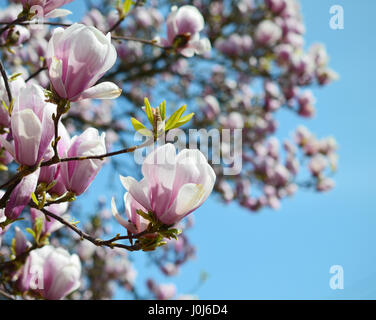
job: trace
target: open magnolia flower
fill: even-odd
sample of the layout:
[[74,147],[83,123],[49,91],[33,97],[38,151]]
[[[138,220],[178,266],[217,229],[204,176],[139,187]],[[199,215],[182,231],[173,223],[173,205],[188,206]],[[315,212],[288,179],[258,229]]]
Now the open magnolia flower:
[[48,245],[32,251],[29,256],[22,270],[19,282],[19,287],[21,291],[33,290],[38,293],[44,298],[50,300],[58,300],[63,298],[72,292],[78,289],[80,285],[81,267],[81,263],[79,257],[75,254],[70,255],[68,251],[62,248],[55,248],[52,246]]
[[211,50],[211,46],[210,41],[206,38],[200,38],[199,34],[204,28],[204,18],[196,7],[187,5],[178,8],[174,5],[167,20],[167,39],[162,39],[162,44],[167,47],[176,46],[179,52],[186,57],[191,57],[195,54],[203,54]]
[[109,32],[106,36],[100,31],[94,27],[75,23],[66,29],[60,28],[55,29],[48,45],[47,56],[47,61],[51,83],[55,92],[59,97],[71,101],[75,101],[92,98],[101,99],[112,99],[116,98],[121,94],[121,90],[118,86],[111,82],[105,82],[95,85],[98,80],[115,64],[117,56],[116,50],[111,41],[111,35]]
[[167,144],[157,148],[147,156],[142,166],[142,171],[144,178],[139,182],[132,177],[120,177],[122,184],[128,191],[124,198],[126,211],[130,222],[125,221],[119,214],[113,199],[112,206],[113,214],[119,222],[131,232],[139,232],[145,230],[147,225],[143,218],[137,216],[136,210],[141,210],[147,213],[151,211],[159,221],[166,225],[173,225],[195,210],[203,204],[210,194],[214,185],[216,177],[214,171],[208,163],[204,155],[198,150],[192,150],[186,149],[177,154],[175,148],[172,144]]

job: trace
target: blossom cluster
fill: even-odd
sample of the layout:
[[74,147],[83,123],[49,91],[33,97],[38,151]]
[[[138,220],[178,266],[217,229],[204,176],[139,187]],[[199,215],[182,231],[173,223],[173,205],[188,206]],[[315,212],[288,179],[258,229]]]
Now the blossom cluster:
[[[11,295],[31,299],[111,299],[119,286],[136,299],[142,298],[136,285],[137,269],[128,251],[146,251],[151,262],[166,276],[171,278],[180,272],[181,266],[195,256],[196,250],[185,232],[193,226],[191,213],[199,209],[213,191],[225,203],[233,201],[253,212],[266,207],[278,209],[283,199],[296,193],[299,188],[310,188],[323,193],[336,185],[331,177],[337,166],[337,144],[333,136],[319,139],[306,127],[298,126],[288,139],[281,140],[278,134],[278,114],[285,111],[302,118],[318,117],[311,85],[325,86],[339,77],[329,66],[329,59],[323,44],[314,44],[305,51],[304,26],[297,0],[181,1],[168,1],[162,6],[155,1],[142,5],[127,0],[121,1],[114,7],[105,1],[96,7],[90,7],[80,21],[73,22],[64,6],[74,0],[9,0],[9,5],[0,12],[0,149],[0,288]],[[228,175],[226,169],[234,164],[233,141],[222,137],[219,142],[222,162],[218,163],[201,151],[165,141],[166,135],[178,127],[221,131],[226,130],[240,141],[240,171],[234,175]],[[119,175],[122,188],[113,191],[112,201],[99,201],[94,213],[88,218],[80,213],[88,208],[84,195],[104,165]],[[191,295],[178,295],[174,283],[160,283],[151,277],[146,277],[147,299],[195,298]],[[153,108],[146,97],[155,102],[165,96],[172,107],[183,101],[192,113],[182,116],[187,107],[167,109],[165,101]],[[126,155],[152,147],[139,168]],[[135,144],[135,131],[145,140]]]

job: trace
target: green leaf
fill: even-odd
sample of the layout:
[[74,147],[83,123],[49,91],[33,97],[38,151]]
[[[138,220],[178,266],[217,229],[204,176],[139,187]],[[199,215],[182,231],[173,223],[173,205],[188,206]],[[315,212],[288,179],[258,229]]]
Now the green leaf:
[[38,206],[39,206],[39,202],[34,192],[31,193],[31,198],[34,203]]
[[186,109],[186,105],[181,106],[178,110],[174,112],[166,122],[165,129],[165,131],[167,131],[173,128],[178,121],[179,121],[181,116],[184,112]]
[[181,118],[180,119],[172,129],[175,128],[177,128],[183,125],[191,120],[194,115],[194,113],[190,113],[192,114],[189,114]]
[[2,104],[3,106],[7,111],[8,112],[9,112],[9,108],[8,107],[4,101],[5,100],[2,100]]
[[39,217],[35,219],[34,227],[35,233],[35,240],[38,242],[43,229],[44,223],[44,221],[42,217]]
[[26,232],[27,232],[32,235],[34,239],[36,238],[36,234],[35,233],[32,229],[28,228],[26,228]]
[[135,130],[141,134],[145,136],[151,136],[154,134],[149,130],[140,122],[136,119],[132,117],[131,120],[131,122]]
[[16,80],[18,76],[22,75],[22,73],[18,73],[11,75],[11,77],[9,79],[10,83],[11,82]]
[[165,120],[166,108],[166,102],[165,100],[161,103],[160,108],[160,112],[162,121]]
[[131,0],[125,0],[123,4],[123,13],[126,15],[130,10],[132,4],[133,4],[135,3]]
[[146,114],[151,125],[153,126],[154,124],[154,118],[151,106],[149,101],[148,98],[145,97],[144,100]]

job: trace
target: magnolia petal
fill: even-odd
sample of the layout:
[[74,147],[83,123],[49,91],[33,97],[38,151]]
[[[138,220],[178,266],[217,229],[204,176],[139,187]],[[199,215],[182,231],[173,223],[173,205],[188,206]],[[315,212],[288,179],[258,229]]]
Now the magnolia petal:
[[5,214],[8,218],[13,220],[18,218],[23,209],[29,202],[31,198],[31,193],[34,192],[37,185],[40,169],[31,174],[23,178],[19,184],[16,187],[11,194],[8,202],[5,209]]
[[135,179],[132,177],[126,177],[120,176],[120,178],[121,182],[125,189],[129,191],[133,198],[146,209],[149,210],[151,209],[150,202],[148,196],[148,184],[146,179],[145,178],[143,179],[139,182]]
[[186,215],[198,207],[201,201],[205,194],[205,188],[200,184],[188,183],[181,187],[175,200],[171,207],[169,208],[168,212],[163,215],[159,217],[159,220],[166,224],[170,224],[175,223],[182,219]]
[[49,76],[51,80],[54,90],[61,96],[65,98],[67,95],[64,84],[62,79],[63,71],[63,64],[62,60],[58,59],[54,56],[53,55],[51,62],[51,64],[49,68]]
[[112,213],[115,218],[123,227],[128,228],[129,223],[122,217],[120,215],[118,211],[116,206],[115,199],[116,198],[112,197],[111,204]]
[[121,95],[122,89],[121,89],[115,84],[111,82],[102,82],[84,91],[80,96],[78,100],[91,99],[115,99]]
[[46,18],[55,18],[67,16],[67,15],[72,14],[72,12],[66,9],[55,9],[45,15]]
[[23,110],[12,114],[11,121],[12,132],[15,144],[15,150],[17,161],[21,164],[32,166],[36,164],[38,157],[38,151],[42,133],[42,125],[40,120],[34,112],[30,109],[25,109]]

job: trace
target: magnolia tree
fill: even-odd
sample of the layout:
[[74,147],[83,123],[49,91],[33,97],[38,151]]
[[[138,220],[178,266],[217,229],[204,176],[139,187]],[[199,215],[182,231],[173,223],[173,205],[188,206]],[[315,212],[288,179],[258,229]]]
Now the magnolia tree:
[[[322,44],[312,44],[307,51],[304,41],[304,27],[298,1],[290,0],[98,1],[86,1],[87,12],[72,21],[64,5],[74,0],[9,0],[0,10],[1,77],[0,82],[0,159],[1,165],[0,234],[0,294],[7,299],[111,299],[117,287],[127,291],[135,298],[194,298],[189,295],[178,295],[174,283],[158,283],[151,274],[146,283],[135,285],[137,270],[132,257],[145,250],[150,260],[163,274],[173,277],[196,253],[186,231],[194,225],[190,213],[204,214],[199,208],[211,194],[225,203],[234,201],[252,213],[267,207],[278,209],[282,199],[291,196],[301,187],[324,193],[335,185],[330,176],[336,168],[336,143],[333,137],[318,138],[303,125],[291,129],[294,133],[284,141],[277,138],[278,115],[283,109],[300,117],[309,118],[315,116],[315,99],[309,87],[326,85],[338,77],[328,66],[328,57]],[[82,198],[101,169],[106,166],[120,180],[124,190],[111,189],[113,196],[110,204],[92,190],[90,198]],[[119,224],[120,234],[112,231],[113,224]],[[83,207],[92,211],[83,217]]]

